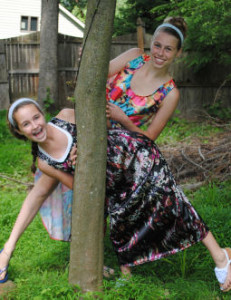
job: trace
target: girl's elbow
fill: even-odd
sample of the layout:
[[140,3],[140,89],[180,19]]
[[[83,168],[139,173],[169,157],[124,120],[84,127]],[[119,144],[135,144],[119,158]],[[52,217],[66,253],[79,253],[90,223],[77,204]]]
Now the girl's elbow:
[[151,140],[154,141],[157,139],[160,133],[161,132],[151,131],[153,130],[149,130],[145,131],[146,136]]
[[151,140],[154,141],[155,139],[155,135],[147,130],[145,131],[142,132],[142,133]]

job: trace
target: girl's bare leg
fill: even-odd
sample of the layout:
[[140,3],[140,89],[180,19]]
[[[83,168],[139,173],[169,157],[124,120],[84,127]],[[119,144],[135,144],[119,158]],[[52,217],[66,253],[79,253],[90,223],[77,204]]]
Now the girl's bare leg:
[[[202,242],[206,247],[209,251],[215,263],[217,268],[222,268],[226,267],[227,263],[228,263],[227,260],[226,256],[222,248],[219,246],[211,232],[209,232],[206,237],[206,238],[202,240]],[[222,286],[223,289],[225,290],[230,288],[231,286],[231,264],[230,266],[229,264],[227,277],[225,282]]]
[[[46,175],[42,174],[41,176],[27,196],[23,204],[12,231],[9,238],[5,244],[4,249],[0,254],[0,270],[1,270],[8,265],[13,252],[16,246],[17,241],[32,221],[40,208],[42,204],[51,193],[57,185],[58,181]],[[0,276],[0,280],[4,279],[6,272],[3,272]]]

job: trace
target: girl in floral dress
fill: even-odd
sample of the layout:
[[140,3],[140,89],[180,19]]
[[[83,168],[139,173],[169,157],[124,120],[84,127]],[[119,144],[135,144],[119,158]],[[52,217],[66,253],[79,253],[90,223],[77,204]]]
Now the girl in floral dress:
[[[167,18],[164,23],[157,28],[154,34],[151,46],[150,56],[145,54],[139,49],[132,49],[122,54],[110,63],[109,74],[113,78],[108,80],[107,91],[107,116],[110,121],[112,128],[125,128],[133,132],[128,134],[122,133],[124,140],[117,138],[118,134],[116,131],[107,137],[115,147],[111,147],[107,168],[107,203],[110,220],[111,238],[123,273],[131,273],[131,267],[149,261],[153,261],[182,250],[200,241],[207,247],[216,264],[215,273],[222,289],[228,291],[231,287],[231,250],[220,248],[210,231],[176,183],[163,156],[154,142],[161,132],[177,106],[179,99],[179,92],[168,71],[171,64],[181,53],[186,30],[186,25],[183,18]],[[146,130],[141,129],[141,125],[146,125]],[[121,169],[119,175],[117,169]]]

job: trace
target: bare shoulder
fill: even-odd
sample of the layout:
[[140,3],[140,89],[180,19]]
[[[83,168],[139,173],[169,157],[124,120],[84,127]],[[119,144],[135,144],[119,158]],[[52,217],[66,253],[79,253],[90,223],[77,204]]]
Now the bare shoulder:
[[177,88],[173,88],[168,94],[162,102],[160,106],[161,107],[165,107],[166,109],[175,110],[178,104],[180,97],[180,93],[178,89]]
[[75,124],[75,113],[74,109],[66,108],[65,108],[61,110],[56,117],[68,122]]
[[132,48],[128,50],[119,55],[116,59],[121,59],[122,61],[122,59],[126,62],[127,62],[134,59],[139,56],[143,54],[143,53],[142,49],[138,48]]
[[143,54],[143,51],[139,48],[132,48],[124,52],[112,60],[110,61],[109,70],[109,76],[107,77],[110,77],[117,73],[123,68],[124,68],[126,64],[130,61]]
[[179,88],[174,87],[176,88],[174,88],[170,91],[166,97],[167,101],[165,102],[169,102],[169,101],[173,102],[178,103],[178,102],[180,98],[180,93],[178,89]]
[[170,91],[169,96],[171,99],[175,99],[175,101],[179,101],[180,97],[180,93],[178,88],[174,87],[176,88],[173,88],[171,92]]
[[126,52],[129,54],[131,59],[135,58],[143,54],[143,53],[142,49],[138,48],[132,48]]

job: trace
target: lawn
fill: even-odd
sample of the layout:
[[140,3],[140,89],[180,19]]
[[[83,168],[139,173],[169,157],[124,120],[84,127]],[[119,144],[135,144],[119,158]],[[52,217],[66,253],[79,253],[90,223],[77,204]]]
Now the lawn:
[[[208,253],[201,243],[194,246],[183,252],[159,261],[139,266],[134,269],[132,278],[126,281],[121,279],[116,257],[113,252],[109,237],[108,231],[105,238],[105,264],[115,269],[116,273],[114,279],[103,279],[104,291],[102,300],[127,299],[169,299],[180,300],[184,299],[200,300],[231,299],[231,293],[225,294],[219,291],[219,287],[214,275],[214,267],[213,262]],[[69,251],[70,243],[51,240],[43,226],[39,214],[23,235],[19,241],[10,263],[9,272],[10,279],[15,283],[15,289],[8,294],[4,299],[29,299],[33,300],[48,299],[94,299],[93,295],[82,295],[77,287],[69,286],[68,281]],[[0,241],[1,248],[9,235],[18,213],[28,190],[26,183],[33,182],[33,177],[30,172],[32,157],[30,153],[30,144],[22,141],[18,141],[11,137],[5,125],[5,111],[0,111],[0,224],[1,228]],[[230,230],[231,226],[231,211],[230,207],[231,191],[231,181],[224,182],[210,182],[196,191],[192,192],[185,191],[190,200],[208,225],[222,247],[231,246]],[[190,123],[184,120],[175,119],[174,122],[170,122],[159,139],[160,144],[176,142],[191,135],[202,135],[206,136],[215,134],[220,130],[206,123]]]

